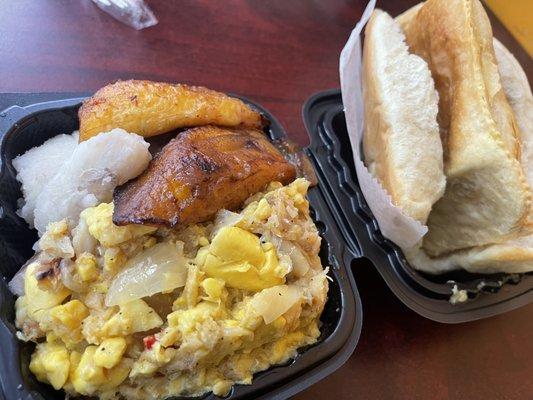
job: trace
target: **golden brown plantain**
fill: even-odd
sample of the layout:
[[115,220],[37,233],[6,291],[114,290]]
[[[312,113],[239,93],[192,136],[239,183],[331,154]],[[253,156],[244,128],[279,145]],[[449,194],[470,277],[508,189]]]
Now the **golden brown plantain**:
[[130,80],[118,82],[105,86],[84,102],[79,111],[80,129],[80,142],[98,134],[115,128],[119,128],[147,137],[153,136],[184,127],[200,126],[209,124],[232,127],[240,126],[260,128],[262,122],[260,114],[238,99],[230,97],[224,94],[201,87],[147,81]]
[[222,208],[232,210],[238,209],[249,196],[259,191],[272,181],[279,181],[286,185],[295,178],[295,169],[268,140],[261,131],[250,129],[228,129],[210,126],[186,130],[168,143],[152,161],[146,171],[135,179],[117,188],[114,195],[114,209],[113,222],[118,225],[122,225],[134,223],[139,224],[164,225],[173,227],[179,224],[197,223],[211,219]]

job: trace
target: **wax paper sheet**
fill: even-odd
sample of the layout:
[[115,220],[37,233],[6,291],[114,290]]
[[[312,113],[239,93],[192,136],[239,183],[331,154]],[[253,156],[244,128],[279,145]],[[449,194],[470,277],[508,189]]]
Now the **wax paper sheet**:
[[360,187],[370,208],[377,220],[381,231],[383,235],[404,249],[414,247],[427,232],[427,226],[423,225],[417,221],[405,215],[400,208],[393,205],[390,196],[370,173],[363,163],[361,156],[361,144],[363,136],[364,120],[364,108],[362,86],[362,32],[375,6],[376,0],[370,0],[362,16],[361,20],[357,23],[341,53],[340,60],[340,76],[342,96],[347,126],[353,152],[356,171]]

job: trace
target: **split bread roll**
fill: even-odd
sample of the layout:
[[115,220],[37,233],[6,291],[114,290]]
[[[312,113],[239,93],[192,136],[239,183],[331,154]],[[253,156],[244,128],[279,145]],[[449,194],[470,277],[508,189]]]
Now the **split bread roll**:
[[[469,272],[484,273],[505,272],[510,273],[521,273],[533,270],[533,235],[526,232],[523,235],[499,244],[477,247],[467,250],[459,251],[443,257],[431,258],[420,248],[404,249],[406,257],[412,266],[420,270],[432,273],[441,273],[456,269],[463,268]],[[493,39],[494,49],[503,88],[506,97],[513,111],[520,130],[520,145],[521,155],[520,160],[530,186],[533,182],[533,95],[525,73],[516,59],[497,39]],[[396,18],[403,29],[407,29],[411,21],[423,4],[419,3]]]
[[527,181],[530,187],[533,188],[533,95],[526,75],[520,64],[512,54],[506,49],[504,45],[494,38],[493,43],[502,85],[506,96],[514,113],[521,133],[520,142],[521,155],[520,160],[526,176]]
[[438,99],[427,63],[419,57],[409,53],[404,36],[398,24],[386,13],[375,9],[366,27],[363,61],[363,90],[365,106],[365,130],[363,144],[366,164],[369,170],[378,180],[391,197],[393,204],[401,208],[405,214],[425,224],[433,204],[442,196],[445,186],[445,179],[443,171],[443,155],[437,122]]
[[438,117],[444,153],[444,170],[447,180],[446,190],[442,198],[435,203],[428,219],[428,233],[423,240],[423,247],[427,254],[434,257],[470,247],[499,243],[518,237],[525,227],[529,211],[531,194],[518,159],[520,154],[520,134],[517,123],[503,91],[494,53],[490,23],[486,14],[478,0],[427,0],[406,27],[405,35],[410,50],[428,62],[439,96],[439,112]]
[[[518,273],[524,273],[533,270],[533,235],[526,232],[521,236],[503,243],[473,248],[469,250],[456,252],[447,256],[435,258],[429,258],[421,248],[404,249],[405,257],[414,268],[431,273],[442,273],[460,268],[475,273],[493,273],[497,272]],[[513,110],[521,132],[521,163],[528,179],[528,183],[532,186],[533,164],[533,95],[525,73],[516,59],[498,40],[494,38],[494,48],[502,84],[506,96]]]
[[410,249],[404,249],[404,254],[410,265],[416,269],[434,274],[438,274],[443,273],[461,268],[473,273],[483,273],[487,274],[500,272],[511,273],[525,273],[533,270],[533,236],[529,235],[516,238],[501,244],[478,247],[453,253],[443,257],[431,258],[419,247],[414,247]]
[[[504,45],[495,38],[493,38],[493,45],[502,87],[506,98],[511,107],[517,122],[520,133],[520,160],[528,185],[533,189],[533,97],[527,76],[517,59],[513,55]],[[425,3],[421,2],[402,13],[395,18],[403,31],[407,30],[410,23],[424,4]],[[530,206],[530,215],[533,210]]]

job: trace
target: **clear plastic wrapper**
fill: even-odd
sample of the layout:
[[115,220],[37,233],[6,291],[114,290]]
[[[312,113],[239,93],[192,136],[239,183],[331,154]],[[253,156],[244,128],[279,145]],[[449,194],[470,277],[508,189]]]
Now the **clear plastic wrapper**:
[[143,0],[92,0],[100,9],[109,14],[117,20],[137,30],[143,29],[157,24],[158,21],[151,9],[146,4]]

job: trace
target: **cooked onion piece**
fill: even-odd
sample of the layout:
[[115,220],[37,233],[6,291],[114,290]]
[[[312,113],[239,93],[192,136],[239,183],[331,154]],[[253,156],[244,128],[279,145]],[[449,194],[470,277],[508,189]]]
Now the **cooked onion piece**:
[[308,271],[310,267],[309,261],[302,251],[299,246],[287,240],[282,239],[278,237],[272,240],[275,245],[280,255],[288,255],[291,260],[292,264],[292,271],[296,277],[301,277],[305,275]]
[[302,299],[302,294],[301,289],[293,285],[280,285],[265,289],[255,295],[251,300],[251,304],[258,314],[262,316],[265,323],[269,324],[290,309],[295,304]]
[[106,306],[111,306],[154,295],[154,294],[172,290],[185,285],[187,274],[187,269],[189,260],[177,249],[176,245],[170,242],[165,242],[157,244],[134,257],[127,262],[125,269],[116,276],[111,284],[105,300]]

